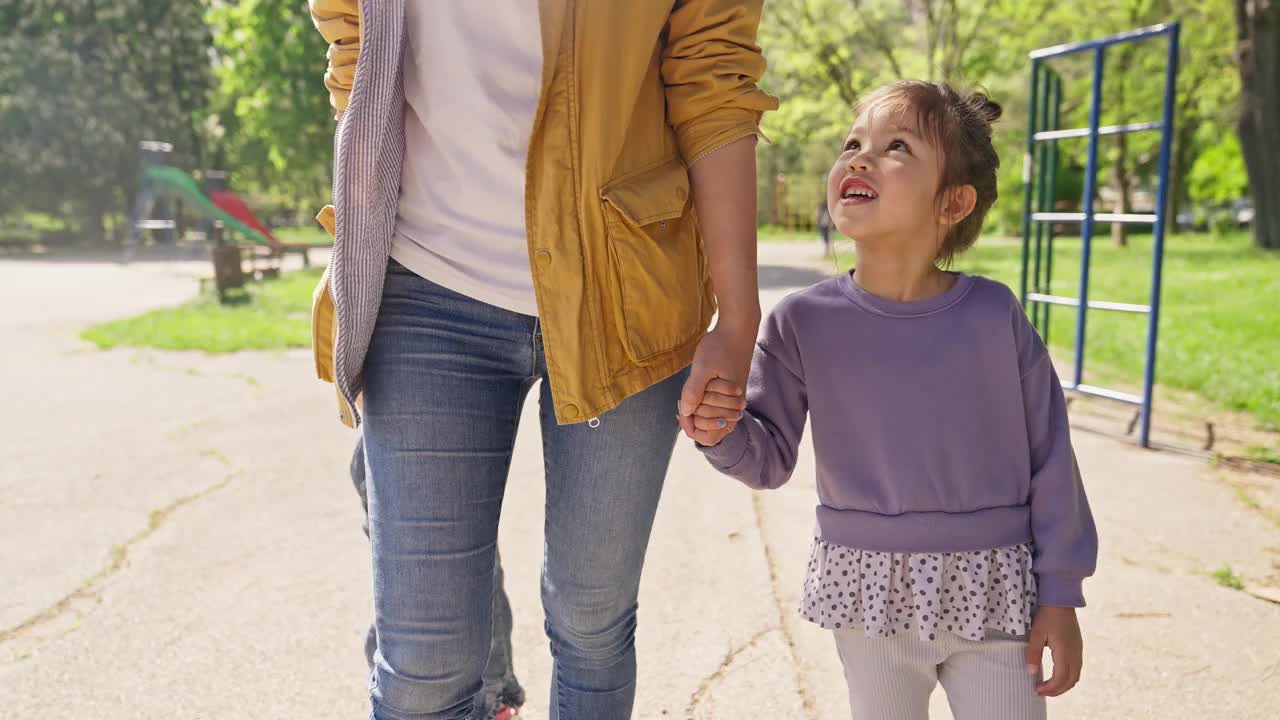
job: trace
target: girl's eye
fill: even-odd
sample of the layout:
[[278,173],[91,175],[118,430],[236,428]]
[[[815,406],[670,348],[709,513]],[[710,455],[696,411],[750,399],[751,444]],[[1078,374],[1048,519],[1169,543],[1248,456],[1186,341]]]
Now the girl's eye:
[[910,152],[910,147],[903,141],[899,139],[894,139],[887,148],[890,150],[898,150],[906,152]]
[[844,152],[848,152],[853,150],[857,150],[860,146],[859,140],[851,139],[845,142],[843,149]]

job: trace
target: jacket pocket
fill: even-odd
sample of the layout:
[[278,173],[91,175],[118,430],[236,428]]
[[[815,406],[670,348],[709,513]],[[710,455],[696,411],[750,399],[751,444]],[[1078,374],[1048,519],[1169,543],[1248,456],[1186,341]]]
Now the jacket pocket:
[[[336,314],[330,288],[331,259],[313,293],[312,310],[312,347],[316,375],[322,381],[331,383],[335,382],[335,365],[334,360],[336,325]],[[334,233],[334,212],[332,206],[326,206],[316,218],[333,237]]]
[[612,305],[626,351],[633,361],[642,365],[689,342],[701,332],[706,271],[695,214],[692,207],[688,174],[684,164],[677,158],[613,181],[602,190],[608,250],[613,279]]

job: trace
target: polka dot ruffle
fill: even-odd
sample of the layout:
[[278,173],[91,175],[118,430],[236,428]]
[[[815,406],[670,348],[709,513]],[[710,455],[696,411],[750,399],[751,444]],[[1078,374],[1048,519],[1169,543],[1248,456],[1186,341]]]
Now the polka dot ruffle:
[[868,638],[885,638],[915,635],[922,640],[933,640],[944,631],[972,641],[981,641],[988,630],[1019,636],[1027,635],[1037,602],[1036,581],[1031,571],[1032,553],[1030,543],[982,551],[951,553],[897,553],[856,550],[815,539],[805,583],[801,612],[806,619],[828,629],[862,628]]

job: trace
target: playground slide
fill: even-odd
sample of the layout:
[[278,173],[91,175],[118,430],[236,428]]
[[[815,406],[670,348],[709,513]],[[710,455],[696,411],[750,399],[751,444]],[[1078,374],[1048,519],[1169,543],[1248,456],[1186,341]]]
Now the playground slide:
[[156,165],[145,168],[144,180],[147,187],[151,192],[175,195],[196,208],[204,215],[220,221],[230,230],[235,231],[254,244],[267,245],[273,244],[267,236],[217,206],[202,192],[198,183],[184,171],[170,166]]
[[196,207],[203,214],[221,222],[229,229],[238,233],[253,243],[278,248],[300,248],[328,246],[329,244],[290,243],[279,241],[259,219],[239,195],[230,191],[217,191],[208,196],[204,194],[199,185],[190,175],[180,169],[171,166],[156,165],[145,168],[145,181],[151,192],[173,194]]
[[213,191],[209,196],[213,204],[225,212],[233,216],[243,224],[261,234],[273,245],[284,245],[272,235],[270,231],[257,217],[239,195],[230,191]]

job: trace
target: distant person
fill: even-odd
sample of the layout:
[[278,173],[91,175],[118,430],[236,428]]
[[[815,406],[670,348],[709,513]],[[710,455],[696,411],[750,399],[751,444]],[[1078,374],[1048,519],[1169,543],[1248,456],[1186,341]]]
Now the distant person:
[[635,642],[640,574],[675,439],[713,379],[744,384],[760,318],[756,268],[755,141],[761,116],[777,102],[755,86],[766,66],[755,40],[762,0],[680,0],[676,2],[460,2],[309,0],[313,19],[330,45],[326,84],[339,115],[333,178],[335,247],[327,275],[317,292],[314,316],[317,374],[337,385],[340,417],[350,425],[360,420],[355,401],[362,396],[377,648],[370,680],[372,720],[460,720],[473,715],[491,647],[498,525],[523,404],[537,383],[546,489],[542,596],[552,659],[551,720],[622,720],[632,717],[637,685]]
[[825,198],[819,205],[817,211],[817,225],[824,250],[824,256],[832,256],[831,229],[831,216]]
[[[960,94],[947,85],[900,81],[867,96],[828,179],[828,200],[835,227],[855,242],[856,269],[784,299],[764,322],[748,385],[746,412],[735,429],[724,426],[734,398],[713,383],[696,415],[703,451],[714,466],[754,488],[778,488],[791,477],[807,415],[812,425],[820,504],[801,611],[805,618],[832,632],[846,675],[853,718],[927,720],[930,694],[940,681],[957,720],[1032,720],[1046,717],[1045,697],[1062,695],[1078,682],[1082,665],[1082,641],[1075,608],[1083,606],[1082,581],[1096,570],[1096,529],[1073,455],[1063,391],[1044,345],[1008,287],[984,278],[944,270],[953,258],[973,245],[997,193],[998,158],[990,137],[1002,109],[983,94]],[[1053,677],[1044,681],[1040,667],[1045,646],[1053,653]]]

